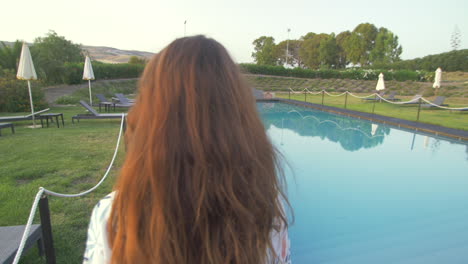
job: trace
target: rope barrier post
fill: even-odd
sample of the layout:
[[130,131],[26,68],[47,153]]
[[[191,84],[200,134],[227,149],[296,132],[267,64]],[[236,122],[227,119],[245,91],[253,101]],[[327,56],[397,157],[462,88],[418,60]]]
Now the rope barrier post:
[[419,121],[420,112],[421,106],[421,98],[419,98],[418,108],[417,117],[417,121]]
[[375,108],[375,103],[377,100],[377,94],[374,98],[373,103],[372,113],[374,114]]
[[304,89],[305,101],[306,103],[307,101],[307,93]]
[[55,252],[53,244],[52,230],[51,226],[50,215],[48,200],[47,196],[43,195],[39,201],[39,208],[41,224],[42,234],[44,244],[44,248],[46,259],[46,264],[55,264],[56,262]]
[[322,90],[322,107],[324,104],[324,92],[326,91]]
[[347,106],[347,99],[348,93],[346,90],[345,97],[345,102],[344,107],[346,110]]

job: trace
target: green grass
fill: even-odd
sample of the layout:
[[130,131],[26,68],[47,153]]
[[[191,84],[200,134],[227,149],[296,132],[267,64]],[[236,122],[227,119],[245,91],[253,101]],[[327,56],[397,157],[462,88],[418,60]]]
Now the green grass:
[[[421,109],[419,121],[421,122],[459,129],[468,130],[468,112],[452,111],[437,109]],[[416,121],[418,108],[417,105],[411,106],[402,106],[383,102],[381,103],[375,103],[375,113],[380,115],[399,118],[414,121]],[[374,104],[371,102],[364,102],[360,99],[348,95],[347,102],[347,109],[363,112],[371,113]],[[324,104],[330,106],[344,108],[345,96],[335,97],[324,95]],[[444,102],[449,104],[452,107],[466,107],[466,104],[461,104],[465,100],[457,98],[449,98]],[[321,104],[322,102],[322,96],[307,94],[307,102]],[[291,99],[301,101],[305,100],[304,94],[291,94]],[[277,97],[285,98],[289,97],[288,93],[276,93]],[[412,97],[397,97],[403,100],[410,100]],[[431,100],[435,98],[427,98]],[[365,94],[360,95],[364,96]]]
[[[110,161],[115,147],[120,125],[120,120],[83,120],[79,123],[71,124],[71,115],[84,112],[81,107],[52,108],[50,112],[60,112],[65,114],[65,127],[57,128],[54,123],[48,128],[39,128],[33,129],[25,127],[31,122],[15,122],[16,133],[12,135],[8,129],[4,129],[0,141],[0,179],[0,226],[25,224],[35,196],[40,186],[59,192],[70,193],[77,193],[88,189],[96,184],[104,173]],[[115,166],[108,178],[100,188],[90,194],[80,198],[61,198],[49,197],[53,234],[57,258],[57,263],[81,263],[85,246],[87,226],[93,206],[103,197],[111,191],[117,172],[123,160],[123,145],[117,158]],[[21,263],[46,263],[38,256],[36,247],[23,256]],[[39,223],[37,212],[34,223]],[[14,115],[7,113],[1,113],[0,115]]]

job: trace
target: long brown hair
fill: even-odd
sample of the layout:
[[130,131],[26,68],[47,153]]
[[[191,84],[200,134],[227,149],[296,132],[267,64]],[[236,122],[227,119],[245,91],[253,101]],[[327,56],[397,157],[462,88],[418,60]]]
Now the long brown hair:
[[126,159],[115,187],[116,194],[108,227],[113,263],[136,263],[181,264],[190,263],[231,264],[253,264],[266,263],[273,252],[269,233],[280,225],[287,226],[287,221],[280,200],[287,201],[283,191],[283,178],[279,172],[277,155],[265,132],[257,111],[252,91],[243,79],[239,70],[223,46],[214,40],[201,36],[176,39],[148,63],[139,84],[139,95],[136,104],[128,115],[128,128],[126,133],[127,149]]

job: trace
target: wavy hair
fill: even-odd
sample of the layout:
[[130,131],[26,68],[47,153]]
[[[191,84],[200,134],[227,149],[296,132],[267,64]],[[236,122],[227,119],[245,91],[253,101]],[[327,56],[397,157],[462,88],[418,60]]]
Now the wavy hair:
[[281,225],[287,226],[287,220],[280,201],[287,201],[284,192],[284,178],[280,172],[276,151],[269,140],[258,114],[252,90],[246,83],[239,70],[224,47],[218,41],[201,36],[176,39],[148,63],[139,83],[139,95],[136,103],[128,115],[128,126],[126,134],[127,154],[115,187],[116,193],[108,226],[109,241],[112,249],[111,263],[125,264],[134,263],[181,264],[189,263],[230,264],[258,264],[270,261],[273,250],[269,233]]

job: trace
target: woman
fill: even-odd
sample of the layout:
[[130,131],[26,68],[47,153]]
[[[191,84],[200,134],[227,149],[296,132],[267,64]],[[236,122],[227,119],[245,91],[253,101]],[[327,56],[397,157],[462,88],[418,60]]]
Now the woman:
[[281,201],[287,201],[282,190],[284,182],[278,166],[278,159],[258,115],[251,88],[245,83],[237,67],[221,44],[203,36],[193,36],[175,40],[151,60],[146,67],[140,82],[138,101],[128,114],[128,126],[126,134],[127,155],[113,193],[98,203],[93,212],[88,233],[88,239],[84,263],[159,263],[170,264],[203,263],[217,264],[224,263],[234,264],[289,263],[289,242],[287,234],[287,221]]

